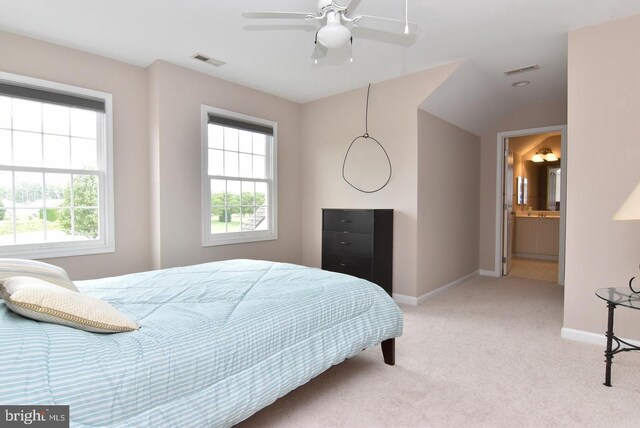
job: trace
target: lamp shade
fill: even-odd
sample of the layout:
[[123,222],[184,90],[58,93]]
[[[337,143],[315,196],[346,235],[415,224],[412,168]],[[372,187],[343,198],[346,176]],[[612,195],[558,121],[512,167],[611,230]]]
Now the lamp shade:
[[557,156],[552,152],[551,152],[547,154],[546,153],[545,160],[550,162],[559,160],[558,159]]
[[538,163],[539,162],[543,162],[544,160],[542,156],[538,153],[537,153],[533,155],[531,160],[534,162]]
[[624,202],[613,217],[613,220],[636,220],[640,219],[640,183],[636,187]]

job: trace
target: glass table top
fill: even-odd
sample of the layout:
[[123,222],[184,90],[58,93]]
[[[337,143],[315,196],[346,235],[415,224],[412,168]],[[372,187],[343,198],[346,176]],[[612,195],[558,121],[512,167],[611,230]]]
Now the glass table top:
[[608,302],[635,309],[640,309],[640,293],[634,293],[627,287],[623,288],[601,288],[596,291],[596,295],[600,298]]

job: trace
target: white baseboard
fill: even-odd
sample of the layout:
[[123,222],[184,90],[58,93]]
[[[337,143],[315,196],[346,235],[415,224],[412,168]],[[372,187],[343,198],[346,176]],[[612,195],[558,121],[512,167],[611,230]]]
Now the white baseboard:
[[[568,328],[561,328],[561,337],[565,339],[573,340],[585,343],[602,346],[602,347],[606,346],[606,337],[604,334],[600,334],[579,330]],[[640,346],[640,341],[624,338],[620,339],[635,346]]]
[[487,270],[479,270],[479,274],[480,276],[499,277],[501,276],[498,272]]
[[476,275],[478,275],[478,271],[476,271],[454,281],[422,295],[416,298],[416,297],[393,293],[393,299],[398,303],[405,304],[413,306],[417,306],[449,289],[460,285]]
[[418,298],[410,296],[394,293],[391,295],[393,296],[393,300],[397,303],[404,304],[412,306],[417,306],[418,304]]

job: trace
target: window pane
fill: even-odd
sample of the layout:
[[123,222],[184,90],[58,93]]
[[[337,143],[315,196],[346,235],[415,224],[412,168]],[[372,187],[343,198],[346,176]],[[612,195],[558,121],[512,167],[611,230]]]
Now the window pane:
[[97,133],[97,113],[90,110],[71,108],[70,111],[70,125],[71,135],[75,137],[82,137],[92,139],[96,139]]
[[267,136],[263,134],[254,133],[253,136],[253,153],[255,154],[266,155],[266,142]]
[[256,225],[257,221],[257,216],[254,215],[255,211],[253,207],[242,207],[242,216],[241,231],[251,231],[255,230]]
[[70,168],[70,142],[69,137],[63,136],[45,134],[43,137],[44,147],[44,166],[52,168]]
[[73,206],[77,208],[82,207],[98,207],[98,178],[94,175],[75,175],[73,178]]
[[[227,183],[227,201],[226,205],[229,206],[240,207],[240,192],[241,190],[239,181],[232,181],[230,179]],[[235,212],[235,213],[239,213],[239,210]]]
[[12,114],[13,120],[12,124],[14,129],[19,130],[41,132],[42,118],[42,103],[28,100],[17,99],[13,98],[13,105]]
[[98,210],[89,208],[76,208],[74,211],[74,240],[96,239],[99,238],[99,233]]
[[225,207],[212,207],[211,220],[211,233],[226,233],[226,227],[227,223],[225,219],[225,215],[226,211]]
[[81,169],[97,169],[97,144],[96,140],[80,138],[71,138],[71,164],[72,168]]
[[223,127],[218,125],[208,124],[208,147],[210,148],[223,149],[224,133]]
[[256,205],[268,205],[268,187],[267,183],[261,182],[256,182]]
[[47,208],[60,207],[71,207],[71,196],[70,192],[71,174],[59,174],[47,173],[45,176],[45,204]]
[[[211,180],[211,194],[222,193],[222,194],[224,198],[224,192],[228,191],[227,190],[227,181],[225,180]],[[226,203],[224,202],[223,202],[218,205],[223,205]]]
[[62,219],[63,219],[63,213],[68,213],[70,210],[56,209],[46,209],[47,216],[46,229],[46,238],[47,242],[60,242],[69,241],[73,238],[70,233],[70,229],[65,229]]
[[255,230],[267,230],[269,225],[268,218],[268,208],[265,206],[261,206],[263,207],[258,207],[256,211],[256,225]]
[[15,172],[15,197],[16,207],[23,208],[30,208],[34,207],[39,208],[43,207],[43,173]]
[[260,178],[264,179],[267,178],[266,173],[266,156],[257,155],[253,155],[253,178]]
[[238,130],[233,128],[224,128],[224,150],[238,151]]
[[211,233],[226,233],[226,222],[231,220],[226,211],[226,180],[211,180]]
[[13,227],[13,213],[12,206],[13,208],[12,187],[12,173],[7,171],[0,171],[0,245],[13,244],[14,242]]
[[11,127],[11,99],[8,97],[0,96],[0,128],[7,128],[7,129]]
[[224,175],[224,152],[221,150],[209,149],[208,164],[209,162],[208,169],[208,174],[211,175],[221,176]]
[[227,232],[236,232],[240,231],[240,222],[241,218],[240,203],[241,199],[240,194],[241,190],[240,181],[227,181]]
[[12,165],[11,144],[11,130],[4,130],[0,129],[0,164],[8,165]]
[[42,110],[43,118],[43,132],[47,133],[63,135],[69,135],[70,127],[70,116],[69,107],[50,104],[43,104]]
[[41,215],[41,207],[35,208],[36,207],[29,209],[16,209],[16,243],[21,244],[43,242],[45,237],[44,232],[44,222]]
[[252,151],[252,133],[248,131],[239,131],[239,151],[242,152],[247,153],[251,153]]
[[230,152],[224,151],[225,156],[224,167],[225,173],[224,175],[231,177],[238,177],[239,172],[238,165],[238,152]]
[[41,134],[29,132],[21,132],[15,131],[13,134],[13,143],[14,165],[22,166],[42,167],[42,149]]
[[242,206],[253,206],[255,202],[255,186],[254,182],[242,181]]
[[240,153],[239,156],[239,176],[242,177],[248,177],[248,178],[252,177],[252,155],[248,154]]
[[9,171],[0,171],[0,200],[4,204],[5,208],[11,206],[13,202],[12,191],[13,186],[12,181],[12,173]]

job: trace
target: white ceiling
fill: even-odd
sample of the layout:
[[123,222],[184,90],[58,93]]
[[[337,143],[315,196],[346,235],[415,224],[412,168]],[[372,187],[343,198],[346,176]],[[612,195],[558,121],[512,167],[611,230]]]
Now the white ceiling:
[[[418,34],[409,38],[360,28],[354,31],[354,63],[348,62],[348,52],[333,52],[316,66],[311,59],[315,28],[298,21],[245,19],[240,14],[246,10],[315,11],[316,0],[0,0],[0,29],[91,52],[144,67],[160,59],[299,102],[306,102],[459,59],[466,60],[457,73],[422,107],[474,133],[481,133],[487,120],[521,104],[544,102],[566,96],[566,58],[567,32],[573,29],[640,13],[640,1],[636,0],[455,0],[409,0],[409,19],[418,23]],[[355,12],[403,20],[405,2],[401,0],[354,0]],[[513,77],[505,77],[502,70],[538,63],[541,70]],[[223,67],[215,68],[190,58],[197,51],[227,62]],[[509,84],[520,79],[531,80],[530,86],[516,89]],[[475,100],[463,105],[460,99]]]

